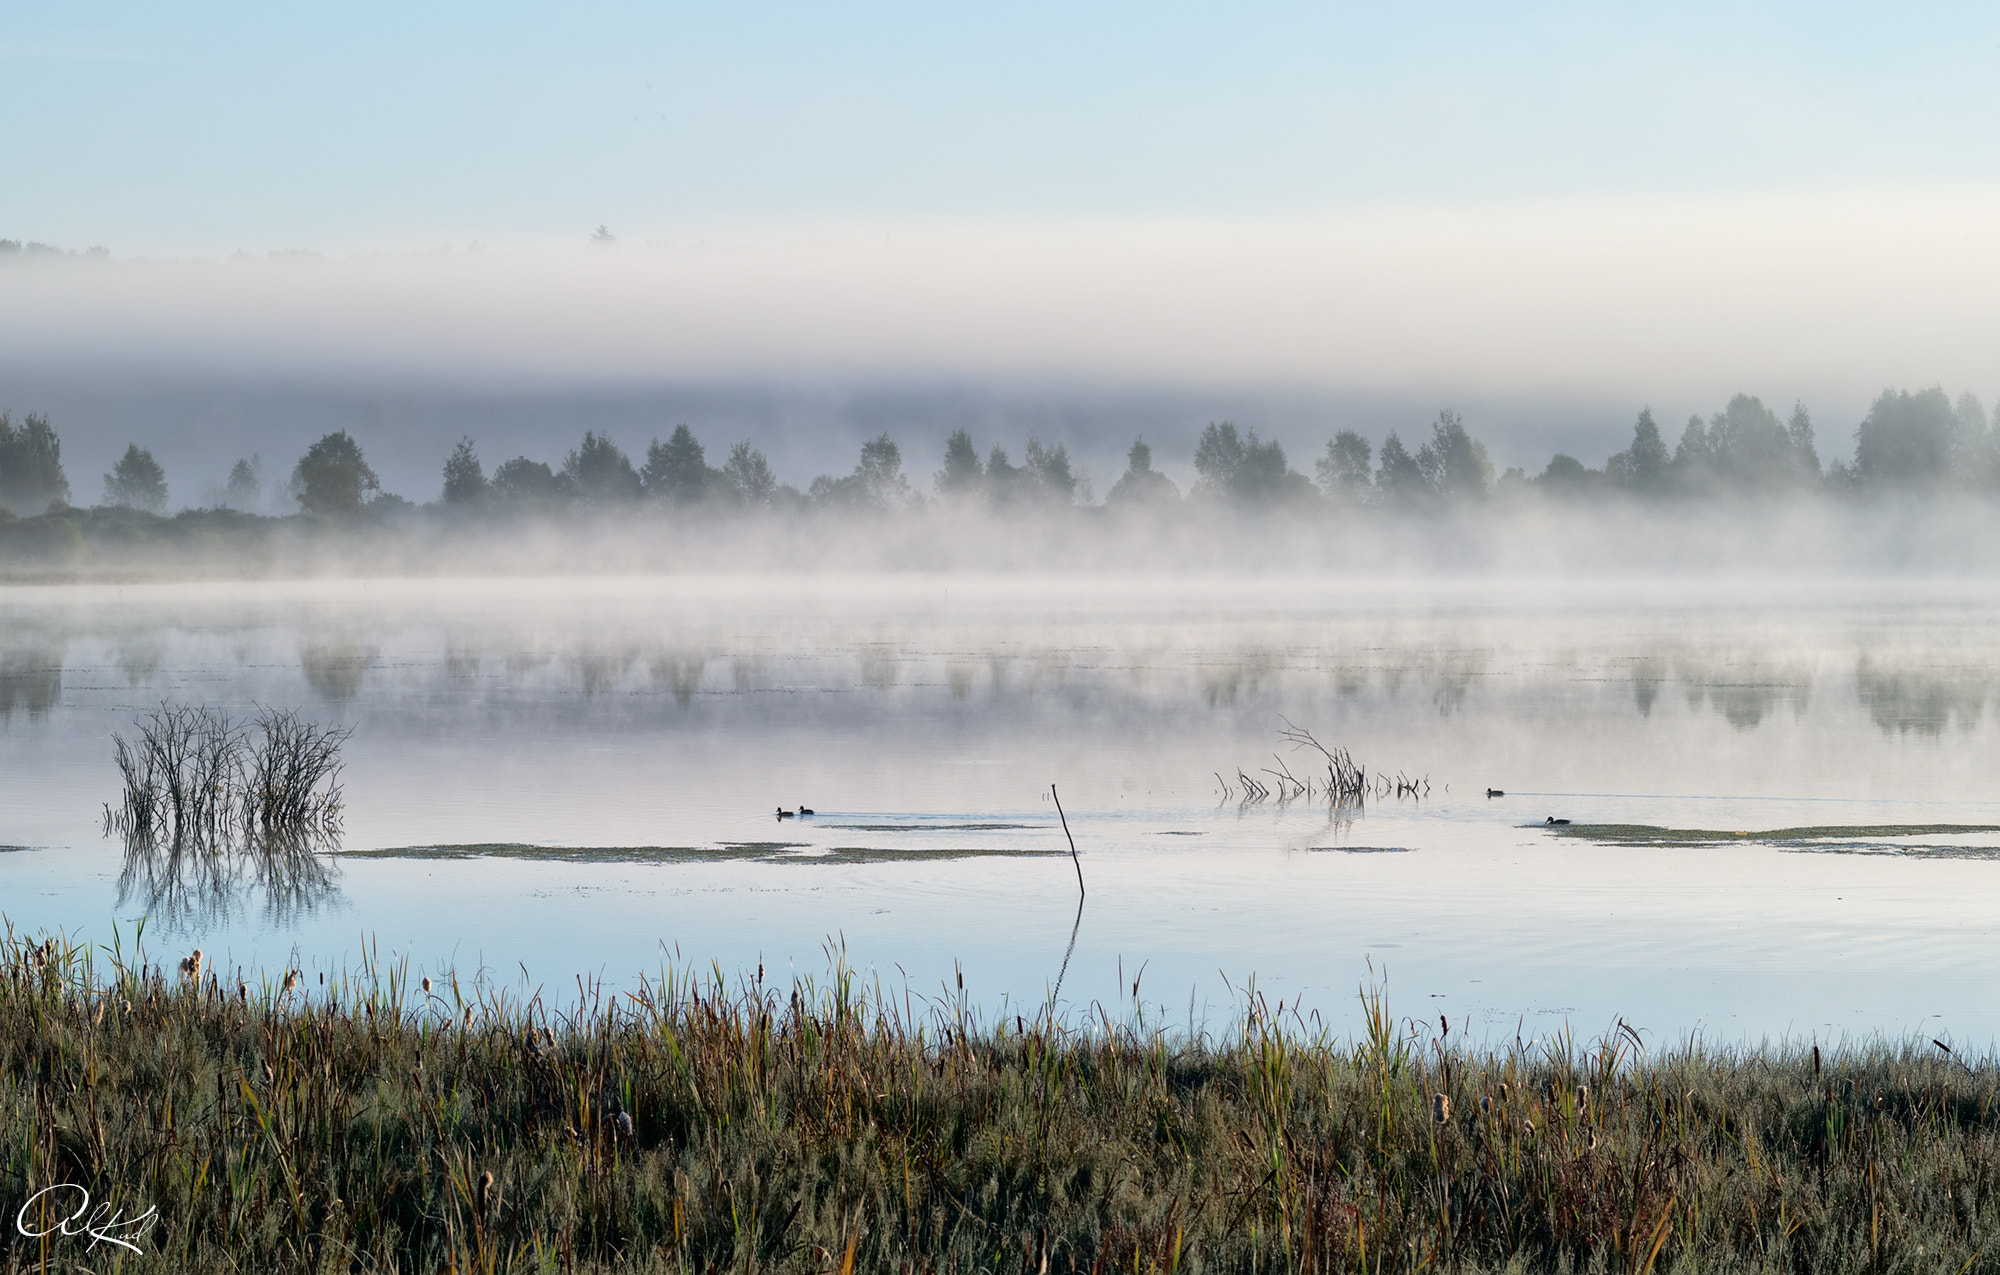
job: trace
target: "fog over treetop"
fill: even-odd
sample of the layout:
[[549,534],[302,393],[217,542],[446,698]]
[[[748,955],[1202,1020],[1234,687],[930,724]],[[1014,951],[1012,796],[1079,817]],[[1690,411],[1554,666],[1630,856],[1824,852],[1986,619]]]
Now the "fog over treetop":
[[1811,407],[1829,455],[1843,454],[1878,391],[1941,384],[1983,394],[2000,321],[2000,195],[1984,188],[1772,196],[1629,197],[1369,208],[1295,219],[778,225],[607,245],[374,256],[269,255],[216,260],[12,257],[0,272],[0,409],[51,413],[81,468],[106,467],[135,439],[173,468],[226,466],[234,453],[294,454],[329,428],[353,428],[391,486],[416,490],[457,435],[473,432],[495,450],[548,451],[594,428],[635,449],[684,419],[707,436],[750,437],[782,471],[830,470],[883,428],[924,453],[959,426],[1060,440],[1107,484],[1134,433],[1146,432],[1169,468],[1211,419],[1232,418],[1309,455],[1339,428],[1418,430],[1444,405],[1459,411],[1501,464],[1537,468],[1557,449],[1597,466],[1622,445],[1642,404],[1669,422],[1716,410],[1738,391]]

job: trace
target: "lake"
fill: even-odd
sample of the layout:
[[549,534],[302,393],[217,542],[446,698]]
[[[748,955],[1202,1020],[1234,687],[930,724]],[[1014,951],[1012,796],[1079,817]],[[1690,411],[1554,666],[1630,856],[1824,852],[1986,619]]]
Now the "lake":
[[[1253,992],[1303,1026],[1353,1027],[1358,988],[1384,984],[1394,1010],[1494,1042],[1631,1023],[1652,1042],[1923,1033],[1987,1049],[2000,1033],[1990,971],[2000,960],[2000,831],[1940,829],[1999,824],[1992,697],[2000,681],[2000,589],[1983,582],[1674,581],[1633,584],[1031,578],[762,577],[398,580],[0,588],[0,846],[0,911],[16,931],[60,931],[103,944],[142,915],[155,960],[201,945],[223,970],[350,969],[363,953],[572,999],[582,978],[620,987],[670,961],[736,977],[824,975],[836,946],[872,981],[916,999],[965,991],[989,1015],[1102,1006],[1180,1028],[1223,1028]],[[174,896],[129,873],[102,820],[120,792],[111,739],[161,702],[209,704],[239,715],[272,705],[354,729],[344,751],[345,833],[323,879]],[[1337,812],[1318,799],[1279,800],[1271,770],[1310,774],[1314,759],[1280,740],[1288,722],[1420,791]],[[1052,785],[1080,853],[1072,864]],[[1256,801],[1238,772],[1274,790]]]

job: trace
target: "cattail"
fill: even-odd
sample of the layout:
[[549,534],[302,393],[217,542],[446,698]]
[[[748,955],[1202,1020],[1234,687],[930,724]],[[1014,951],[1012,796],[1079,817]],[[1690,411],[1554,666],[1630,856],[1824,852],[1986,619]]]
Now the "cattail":
[[477,1184],[476,1206],[479,1213],[484,1216],[488,1211],[491,1193],[494,1182],[493,1175],[490,1170],[483,1173]]
[[197,948],[179,962],[179,972],[185,978],[198,982],[202,971],[204,955],[201,949]]
[[286,971],[282,986],[282,994],[289,995],[300,983],[302,976],[302,972],[296,969]]
[[1580,1109],[1587,1108],[1589,1101],[1590,1093],[1587,1085],[1578,1085],[1576,1092],[1577,1105]]
[[1448,1095],[1440,1092],[1433,1095],[1432,1104],[1432,1112],[1435,1123],[1442,1124],[1450,1120],[1451,1110],[1451,1103]]
[[433,985],[432,981],[427,975],[421,979],[421,988],[426,997],[431,996]]
[[1490,1095],[1482,1095],[1480,1102],[1480,1110],[1483,1115],[1490,1115],[1493,1107],[1492,1099]]
[[616,1124],[619,1133],[628,1140],[632,1138],[634,1131],[634,1121],[628,1112],[620,1111],[616,1117]]

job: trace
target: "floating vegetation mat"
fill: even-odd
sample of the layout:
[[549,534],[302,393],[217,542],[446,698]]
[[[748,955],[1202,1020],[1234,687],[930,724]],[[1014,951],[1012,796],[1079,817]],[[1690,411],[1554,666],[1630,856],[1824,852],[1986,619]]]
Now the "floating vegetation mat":
[[1410,847],[1344,846],[1312,846],[1307,850],[1316,853],[1371,854],[1399,854],[1412,852]]
[[1947,837],[1989,837],[2000,832],[2000,825],[1936,824],[1832,825],[1791,827],[1764,831],[1677,829],[1646,825],[1612,824],[1573,824],[1565,826],[1532,825],[1557,836],[1605,844],[1639,847],[1752,844],[1801,853],[1867,854],[1930,858],[2000,859],[2000,844],[1934,840]]
[[823,827],[831,827],[837,831],[1028,831],[1033,823],[824,823]]
[[753,862],[831,865],[918,861],[945,861],[969,858],[1044,857],[1066,855],[1065,849],[1019,848],[838,847],[818,852],[805,843],[774,841],[770,842],[727,842],[709,846],[568,847],[505,843],[406,846],[342,852],[341,858],[447,861],[499,858],[525,861],[612,864],[648,864]]

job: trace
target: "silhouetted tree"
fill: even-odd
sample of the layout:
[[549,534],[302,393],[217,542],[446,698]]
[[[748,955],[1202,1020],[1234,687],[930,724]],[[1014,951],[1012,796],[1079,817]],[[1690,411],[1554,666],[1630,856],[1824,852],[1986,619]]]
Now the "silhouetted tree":
[[503,463],[495,470],[490,484],[492,494],[502,499],[519,503],[552,501],[560,494],[561,486],[557,476],[547,464],[524,457],[517,457]]
[[1380,450],[1375,481],[1377,489],[1385,501],[1405,507],[1422,502],[1433,494],[1429,484],[1415,457],[1409,453],[1396,432],[1390,431]]
[[809,499],[815,504],[834,508],[882,510],[914,504],[917,500],[901,470],[900,451],[888,434],[883,434],[863,444],[859,463],[851,475],[836,479],[825,475],[815,478],[808,492]]
[[296,465],[291,478],[292,493],[306,513],[324,515],[350,513],[361,508],[366,495],[379,491],[379,480],[365,460],[358,444],[343,430],[326,435],[312,445]]
[[1025,474],[1022,468],[1013,465],[1006,450],[997,441],[992,448],[985,464],[985,485],[989,502],[996,506],[1004,506],[1018,499],[1025,481]]
[[1592,494],[1604,483],[1606,476],[1603,472],[1589,469],[1575,458],[1563,453],[1556,453],[1541,474],[1534,481],[1536,486],[1546,494],[1561,497],[1578,497]]
[[1328,442],[1325,453],[1316,463],[1315,468],[1319,485],[1328,497],[1345,504],[1360,504],[1367,499],[1371,484],[1372,447],[1367,440],[1353,430],[1341,430]]
[[70,489],[61,464],[59,439],[44,416],[29,412],[22,426],[16,428],[7,414],[0,414],[0,505],[22,514],[40,513],[53,504],[67,501]]
[[168,493],[164,471],[149,451],[131,443],[111,472],[103,476],[104,490],[103,501],[105,505],[143,510],[152,513],[162,513],[166,508]]
[[1068,505],[1074,502],[1077,484],[1065,446],[1060,444],[1048,449],[1031,432],[1024,457],[1024,471],[1032,499],[1040,503]]
[[443,502],[451,506],[473,506],[482,502],[487,494],[489,485],[471,439],[462,436],[443,466]]
[[1281,445],[1275,440],[1260,442],[1254,429],[1240,437],[1233,422],[1210,423],[1198,442],[1195,458],[1196,475],[1195,493],[1253,505],[1295,499],[1312,492],[1309,482],[1289,468]]
[[640,473],[641,484],[647,495],[674,505],[691,505],[711,494],[716,474],[705,463],[705,450],[686,424],[676,426],[666,443],[653,441],[649,446],[645,464]]
[[260,455],[253,453],[252,457],[238,460],[233,464],[226,481],[224,496],[229,508],[246,511],[257,508],[262,503],[263,485],[263,474]]
[[1671,458],[1649,408],[1641,409],[1635,424],[1632,442],[1626,450],[1613,456],[1607,461],[1605,473],[1609,482],[1619,489],[1643,495],[1658,495],[1666,492],[1670,479]]
[[580,448],[567,453],[560,478],[573,495],[587,503],[609,504],[636,499],[641,495],[641,481],[630,461],[619,448],[606,437],[587,432]]
[[772,504],[778,487],[777,481],[763,453],[745,441],[735,444],[722,471],[723,477],[742,502],[753,507],[766,507]]
[[1957,423],[1950,403],[1941,388],[1934,387],[1915,394],[1884,390],[1857,429],[1854,471],[1859,485],[1869,493],[1899,490],[1917,492],[1934,489],[1948,475]]
[[1705,431],[1709,482],[1742,494],[1768,494],[1819,482],[1820,471],[1810,423],[1802,408],[1793,415],[1799,428],[1796,435],[1758,397],[1739,393],[1710,420]]
[[1815,486],[1822,481],[1823,469],[1816,445],[1815,432],[1808,412],[1802,401],[1796,401],[1787,425],[1787,433],[1791,443],[1793,459],[1800,482]]
[[986,476],[968,430],[961,428],[954,431],[947,440],[943,468],[934,475],[934,489],[940,496],[955,497],[966,497],[979,490]]
[[1976,396],[1967,391],[1961,395],[1954,406],[1953,471],[1958,483],[1970,489],[1990,492],[2000,487],[2000,440],[1989,426],[1985,410]]
[[1484,500],[1490,492],[1494,476],[1494,468],[1483,445],[1469,435],[1457,413],[1445,409],[1434,424],[1432,438],[1419,451],[1415,463],[1436,496],[1455,502]]
[[1179,488],[1167,476],[1151,467],[1151,448],[1141,438],[1136,440],[1128,452],[1128,468],[1106,495],[1106,504],[1111,506],[1177,502],[1180,497]]

